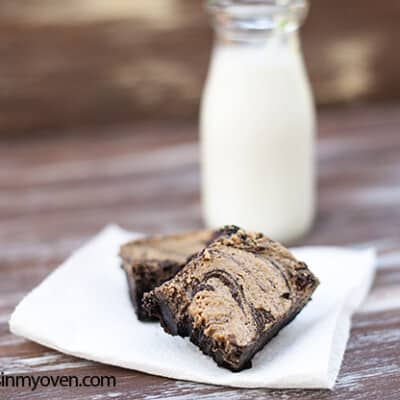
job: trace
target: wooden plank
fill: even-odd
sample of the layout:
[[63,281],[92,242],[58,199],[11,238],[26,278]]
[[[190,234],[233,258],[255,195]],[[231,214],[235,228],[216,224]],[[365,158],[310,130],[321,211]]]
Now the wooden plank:
[[397,400],[400,389],[400,233],[399,223],[400,143],[398,132],[400,121],[400,106],[325,111],[320,114],[320,133],[318,149],[319,169],[319,211],[314,229],[298,244],[335,244],[356,247],[376,247],[379,255],[379,266],[375,283],[367,301],[354,317],[351,336],[335,391],[269,390],[240,390],[171,380],[99,364],[64,355],[9,334],[7,324],[10,314],[20,299],[72,252],[107,223],[116,222],[127,228],[152,233],[189,229],[201,226],[199,194],[199,172],[195,124],[144,124],[103,131],[91,130],[59,139],[3,141],[0,151],[0,371],[37,376],[42,375],[114,375],[118,386],[106,388],[41,388],[33,392],[29,388],[9,389],[0,388],[0,398],[11,399],[140,399],[227,399],[326,400],[372,400],[377,398]]

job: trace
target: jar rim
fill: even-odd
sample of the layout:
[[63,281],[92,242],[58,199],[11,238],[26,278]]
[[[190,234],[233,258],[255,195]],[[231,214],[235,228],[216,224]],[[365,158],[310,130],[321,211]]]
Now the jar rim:
[[261,6],[272,8],[281,9],[295,7],[306,7],[308,2],[307,0],[207,0],[206,2],[208,8],[224,8],[236,6],[253,7],[263,7]]

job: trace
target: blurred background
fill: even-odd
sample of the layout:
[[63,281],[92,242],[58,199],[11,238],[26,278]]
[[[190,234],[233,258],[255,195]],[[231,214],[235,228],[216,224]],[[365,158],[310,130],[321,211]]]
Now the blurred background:
[[[56,375],[70,366],[74,375],[119,375],[118,399],[137,393],[157,399],[170,386],[167,380],[135,373],[128,377],[126,372],[95,364],[87,365],[11,335],[8,328],[8,319],[16,304],[74,251],[108,223],[116,223],[127,229],[151,234],[182,231],[202,227],[197,113],[212,44],[212,33],[202,0],[0,0],[0,370]],[[318,107],[318,200],[315,225],[297,245],[338,245],[377,248],[380,266],[367,311],[356,316],[350,344],[335,393],[322,393],[320,398],[351,399],[375,399],[378,387],[382,399],[398,399],[400,376],[399,328],[400,323],[400,117],[400,0],[311,0],[310,13],[301,32],[306,62]],[[59,392],[36,392],[38,398],[71,399],[70,391]],[[79,388],[80,399],[107,397],[97,388],[89,389]],[[181,385],[169,392],[176,398],[189,398],[192,389]],[[32,398],[31,388],[12,389],[14,398]],[[235,394],[229,389],[212,387],[212,391],[225,391],[229,399]],[[211,388],[205,388],[205,398],[212,396]],[[285,392],[282,397],[289,398],[293,392]],[[281,398],[274,390],[272,397]]]
[[[195,120],[204,79],[206,75],[212,38],[212,34],[201,0],[14,0],[3,2],[0,8],[0,137],[5,138],[81,133],[73,129],[156,120]],[[302,33],[306,61],[318,105],[324,107],[375,102],[390,102],[400,98],[400,56],[397,50],[400,39],[400,1],[388,0],[383,3],[372,0],[311,0],[311,12]]]

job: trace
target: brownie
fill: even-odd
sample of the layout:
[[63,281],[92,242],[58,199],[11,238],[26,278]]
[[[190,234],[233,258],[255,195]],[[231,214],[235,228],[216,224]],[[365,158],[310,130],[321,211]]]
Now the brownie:
[[122,246],[120,250],[120,255],[128,282],[131,300],[137,315],[140,320],[156,320],[148,316],[142,307],[142,300],[144,293],[148,292],[174,276],[186,263],[188,259],[207,245],[218,233],[210,230],[202,230],[200,231],[190,232],[176,235],[152,237],[130,242]]
[[251,233],[234,226],[229,226],[224,229],[220,237],[211,243],[195,257],[173,278],[145,295],[143,302],[150,315],[158,318],[166,332],[173,335],[187,336],[207,355],[211,356],[219,366],[238,371],[251,367],[251,360],[254,355],[302,310],[319,283],[317,279],[303,262],[298,261],[284,246],[259,233]]

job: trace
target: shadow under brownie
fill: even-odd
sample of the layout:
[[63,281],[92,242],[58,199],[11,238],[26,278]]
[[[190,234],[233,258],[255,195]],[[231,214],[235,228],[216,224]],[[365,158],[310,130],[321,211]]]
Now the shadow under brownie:
[[310,299],[319,282],[303,262],[297,261],[288,250],[278,243],[259,233],[249,233],[235,226],[230,226],[221,231],[221,236],[215,240],[189,261],[187,265],[171,279],[145,295],[143,301],[143,306],[150,315],[159,319],[166,332],[175,335],[186,336],[206,354],[212,357],[218,365],[236,371],[251,367],[251,359],[260,349],[299,313]]
[[218,235],[218,232],[210,230],[200,230],[175,235],[157,236],[136,240],[121,246],[120,252],[120,256],[122,260],[122,265],[125,271],[129,287],[130,297],[138,318],[143,321],[156,319],[149,316],[142,308],[142,301],[143,295],[173,277],[187,263],[188,259],[201,250]]

